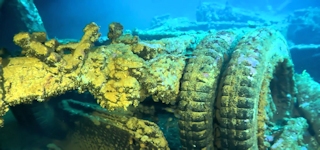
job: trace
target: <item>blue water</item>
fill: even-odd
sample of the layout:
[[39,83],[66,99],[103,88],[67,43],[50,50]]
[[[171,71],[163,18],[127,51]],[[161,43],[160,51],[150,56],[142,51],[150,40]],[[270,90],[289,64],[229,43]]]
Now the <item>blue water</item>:
[[[83,28],[83,24],[93,21],[100,25],[102,33],[106,33],[108,24],[115,21],[117,22],[121,22],[126,29],[135,29],[133,28],[145,29],[149,27],[153,17],[158,15],[169,14],[173,17],[186,17],[192,20],[196,19],[195,13],[201,0],[178,0],[173,1],[169,0],[163,0],[159,1],[155,0],[137,0],[133,1],[123,0],[111,0],[105,1],[103,0],[87,1],[78,2],[77,0],[67,0],[69,1],[59,0],[52,1],[46,0],[34,0],[42,17],[42,18],[45,23],[46,29],[49,35],[56,36],[60,38],[78,38],[82,34],[78,32]],[[268,5],[276,9],[281,5],[285,5],[277,12],[282,13],[287,13],[291,12],[295,9],[305,8],[320,5],[320,2],[316,0],[299,1],[295,0],[289,0],[287,6],[284,1],[272,0],[265,0],[261,1],[249,0],[242,1],[236,0],[228,0],[228,2],[231,6],[238,7],[242,7],[253,11],[268,10]],[[218,2],[225,3],[225,0],[208,0],[207,2]],[[64,31],[68,30],[68,32]]]

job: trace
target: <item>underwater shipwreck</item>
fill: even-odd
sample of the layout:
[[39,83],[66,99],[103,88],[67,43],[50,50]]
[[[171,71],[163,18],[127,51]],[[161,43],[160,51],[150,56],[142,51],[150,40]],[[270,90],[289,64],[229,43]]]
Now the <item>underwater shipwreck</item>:
[[[264,20],[258,16],[207,3],[203,3],[197,12],[198,22],[189,21],[183,18],[172,18],[168,15],[155,17],[152,28],[148,30],[134,30],[130,32],[124,31],[121,23],[116,22],[110,23],[106,41],[102,41],[98,25],[94,22],[84,25],[82,38],[76,41],[48,38],[45,32],[38,31],[17,33],[13,38],[14,43],[21,48],[18,56],[9,56],[2,54],[0,66],[0,137],[9,136],[11,128],[7,125],[6,115],[11,114],[19,124],[30,131],[40,133],[53,139],[50,143],[42,143],[50,150],[68,149],[89,150],[127,150],[145,149],[159,150],[176,149],[211,150],[215,149],[230,150],[254,150],[261,149],[283,150],[318,149],[320,140],[320,124],[319,120],[320,96],[320,84],[312,78],[308,72],[296,73],[292,53],[304,51],[319,51],[318,40],[308,43],[295,38],[308,30],[308,26],[302,27],[294,22],[317,18],[312,15],[320,9],[299,10],[287,18],[287,26],[278,27],[279,21]],[[245,21],[231,22],[233,15]],[[35,7],[29,7],[31,13],[36,13]],[[320,36],[320,27],[316,30]],[[295,43],[288,43],[288,38]],[[5,150],[7,145],[0,148]]]

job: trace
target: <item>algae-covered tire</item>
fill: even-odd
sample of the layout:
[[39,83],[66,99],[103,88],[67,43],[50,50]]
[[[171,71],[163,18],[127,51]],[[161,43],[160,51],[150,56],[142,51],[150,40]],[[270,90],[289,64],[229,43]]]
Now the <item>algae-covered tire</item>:
[[228,57],[226,57],[231,50],[230,49],[236,38],[236,34],[230,31],[223,31],[213,34],[209,34],[202,40],[193,53],[193,57],[188,60],[181,82],[179,97],[180,100],[178,105],[179,115],[179,122],[180,138],[182,149],[203,149],[201,148],[213,149],[213,104],[216,96],[215,93],[221,70]]
[[[243,36],[235,48],[230,61],[224,73],[219,86],[219,93],[216,104],[216,117],[218,122],[218,126],[215,140],[216,145],[221,149],[229,149],[246,150],[251,149],[255,150],[265,148],[264,134],[267,122],[274,120],[280,120],[289,115],[292,108],[296,91],[294,87],[293,70],[293,65],[290,58],[290,54],[285,40],[279,32],[269,29],[264,28],[262,29],[257,29]],[[272,110],[270,106],[275,106]]]
[[24,127],[29,131],[52,138],[59,139],[63,139],[66,135],[66,129],[65,129],[63,124],[57,117],[53,100],[52,101],[48,101],[44,102],[33,101],[32,104],[20,104],[15,106],[11,106],[10,109],[19,124]]

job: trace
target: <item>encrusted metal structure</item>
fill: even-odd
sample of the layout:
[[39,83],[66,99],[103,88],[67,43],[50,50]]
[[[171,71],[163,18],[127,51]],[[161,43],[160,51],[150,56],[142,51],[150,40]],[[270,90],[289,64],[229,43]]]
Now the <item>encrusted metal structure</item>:
[[[112,43],[94,48],[94,43],[100,35],[99,28],[94,22],[84,28],[84,34],[81,40],[76,43],[61,44],[55,39],[47,40],[45,33],[19,33],[14,38],[14,42],[21,47],[24,56],[4,59],[1,60],[0,117],[8,111],[8,107],[30,102],[36,100],[41,102],[53,96],[62,94],[69,90],[88,91],[97,99],[97,103],[103,108],[107,108],[109,111],[121,109],[125,110],[131,106],[136,106],[147,97],[151,97],[155,101],[177,106],[180,134],[182,149],[263,149],[271,146],[269,142],[265,140],[266,135],[272,135],[275,122],[286,118],[290,118],[297,92],[295,85],[293,66],[285,39],[279,32],[268,28],[254,29],[245,33],[230,30],[201,34],[193,34],[151,41],[139,41],[138,37],[127,35],[120,36],[122,26],[117,23],[110,24],[112,31],[108,35]],[[133,117],[129,118],[114,117],[112,113],[103,112],[97,108],[97,113],[89,114],[77,113],[81,116],[96,119],[90,126],[98,126],[102,123],[111,131],[119,135],[114,138],[126,139],[130,142],[119,144],[119,140],[109,140],[115,142],[104,144],[118,149],[122,144],[126,148],[144,148],[148,145],[154,147],[150,149],[168,149],[167,142],[156,125]],[[84,124],[89,125],[84,122],[81,126],[86,129],[86,133],[98,139],[106,136],[90,131]],[[152,133],[139,133],[140,137],[131,137],[135,131],[148,131],[153,129]],[[128,120],[135,121],[141,129],[137,129],[130,124]],[[196,46],[191,55],[186,56],[186,50]],[[128,146],[133,139],[139,142],[132,146]],[[80,104],[70,101],[65,103],[66,107],[70,103]],[[122,126],[114,126],[116,121]],[[145,141],[146,136],[151,139]]]

